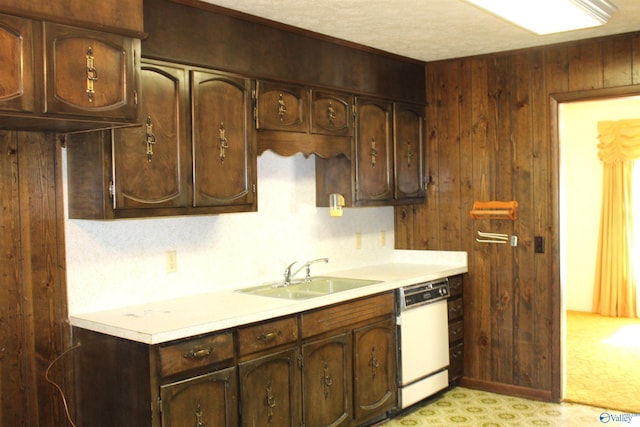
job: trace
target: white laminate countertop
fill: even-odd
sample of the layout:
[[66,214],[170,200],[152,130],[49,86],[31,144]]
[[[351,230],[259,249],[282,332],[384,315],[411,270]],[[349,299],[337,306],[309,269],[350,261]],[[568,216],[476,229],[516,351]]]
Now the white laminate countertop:
[[73,326],[148,344],[157,344],[291,314],[386,291],[417,283],[442,278],[467,272],[466,257],[464,261],[442,264],[403,262],[376,265],[328,273],[322,275],[374,280],[381,282],[360,288],[304,300],[291,300],[246,294],[227,290],[188,296],[145,304],[71,316],[70,321]]

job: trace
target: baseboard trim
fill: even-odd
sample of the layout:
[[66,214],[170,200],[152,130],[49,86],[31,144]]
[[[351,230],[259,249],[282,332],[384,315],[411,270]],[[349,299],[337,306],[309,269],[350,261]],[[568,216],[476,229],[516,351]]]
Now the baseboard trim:
[[549,402],[554,402],[551,390],[546,390],[534,389],[526,387],[481,380],[465,377],[460,380],[459,386],[506,395],[520,397],[535,400]]

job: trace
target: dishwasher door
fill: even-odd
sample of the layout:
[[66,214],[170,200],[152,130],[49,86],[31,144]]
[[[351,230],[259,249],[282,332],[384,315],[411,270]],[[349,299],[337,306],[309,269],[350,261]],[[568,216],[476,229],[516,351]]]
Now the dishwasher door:
[[400,382],[403,387],[444,369],[449,366],[448,318],[447,303],[445,299],[435,302],[405,309],[400,314]]

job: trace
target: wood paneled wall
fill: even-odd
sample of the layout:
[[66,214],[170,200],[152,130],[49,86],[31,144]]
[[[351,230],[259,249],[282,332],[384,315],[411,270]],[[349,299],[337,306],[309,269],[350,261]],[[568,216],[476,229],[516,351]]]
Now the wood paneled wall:
[[[59,160],[60,155],[54,134],[0,131],[0,426],[60,427],[66,425],[63,407],[54,387],[45,381],[45,372],[48,366],[70,341],[69,336],[65,271],[63,205]],[[51,378],[65,387],[66,394],[73,393],[70,382],[70,370],[61,369],[66,365],[64,359],[51,370]]]
[[[601,94],[605,89],[640,84],[640,33],[607,38],[513,52],[428,63],[426,67],[428,114],[428,201],[425,205],[396,207],[395,226],[396,247],[404,249],[463,250],[468,252],[469,271],[464,284],[465,346],[464,385],[547,400],[560,400],[560,310],[558,180],[559,169],[556,112],[557,99],[588,97],[591,92]],[[472,220],[468,213],[475,200],[519,201],[518,220]],[[518,246],[479,243],[475,241],[477,230],[518,235]],[[545,253],[534,253],[534,235],[545,238]],[[626,88],[613,91],[622,95]]]

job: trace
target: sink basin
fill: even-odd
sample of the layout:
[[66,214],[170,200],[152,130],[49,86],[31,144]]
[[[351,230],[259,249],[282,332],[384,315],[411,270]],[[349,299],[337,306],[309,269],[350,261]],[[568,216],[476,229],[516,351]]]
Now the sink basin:
[[312,298],[349,290],[358,288],[378,283],[380,281],[336,277],[321,276],[312,278],[309,282],[294,282],[286,286],[282,283],[277,283],[262,285],[255,287],[236,290],[236,292],[269,297],[285,299],[299,300]]

